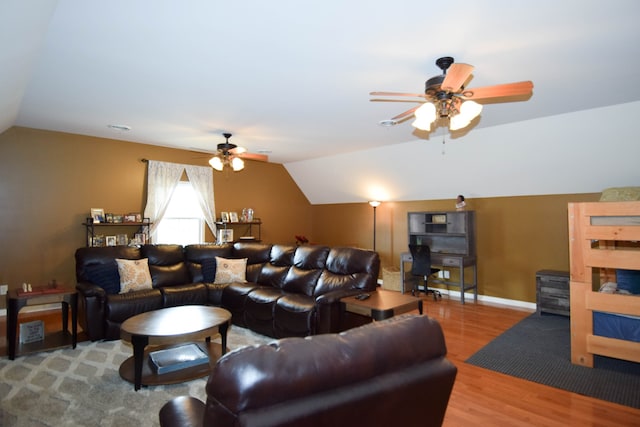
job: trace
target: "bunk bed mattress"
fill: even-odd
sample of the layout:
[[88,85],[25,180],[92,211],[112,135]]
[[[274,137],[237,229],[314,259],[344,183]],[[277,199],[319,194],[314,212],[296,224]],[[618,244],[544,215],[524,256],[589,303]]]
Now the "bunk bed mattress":
[[[640,317],[635,316],[593,311],[593,334],[595,335],[637,342],[640,342]],[[618,269],[616,271],[617,289],[629,292],[632,295],[624,296],[631,298],[640,298],[640,271],[634,270],[626,270]]]

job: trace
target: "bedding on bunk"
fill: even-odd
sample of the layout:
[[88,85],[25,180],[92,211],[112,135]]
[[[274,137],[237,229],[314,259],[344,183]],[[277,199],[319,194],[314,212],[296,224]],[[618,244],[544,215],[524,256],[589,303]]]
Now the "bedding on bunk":
[[[637,342],[640,342],[640,317],[636,316],[593,311],[593,334],[595,335]],[[630,297],[640,297],[640,271],[636,270],[626,270],[618,269],[616,272],[616,278],[617,282],[608,282],[603,284],[600,289],[600,292],[607,293],[614,293],[620,295],[627,295]]]

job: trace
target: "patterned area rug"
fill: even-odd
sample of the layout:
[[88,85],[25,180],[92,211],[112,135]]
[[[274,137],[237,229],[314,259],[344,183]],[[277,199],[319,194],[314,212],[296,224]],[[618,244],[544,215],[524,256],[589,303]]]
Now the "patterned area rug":
[[[144,387],[136,393],[132,384],[121,378],[118,371],[121,363],[132,355],[132,348],[121,341],[82,342],[74,349],[70,348],[18,357],[12,362],[6,357],[0,359],[0,395],[2,399],[0,414],[0,426],[34,427],[39,426],[103,426],[142,427],[159,425],[158,413],[163,404],[174,397],[188,394],[204,401],[206,378],[173,385]],[[228,346],[231,350],[250,345],[270,342],[272,339],[232,325],[228,334]]]

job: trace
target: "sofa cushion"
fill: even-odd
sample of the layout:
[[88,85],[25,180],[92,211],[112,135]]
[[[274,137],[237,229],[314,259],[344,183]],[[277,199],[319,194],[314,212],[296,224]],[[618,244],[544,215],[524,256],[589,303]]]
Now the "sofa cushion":
[[120,277],[118,271],[118,267],[115,261],[111,260],[110,262],[97,264],[88,265],[85,269],[85,272],[90,282],[100,286],[108,294],[118,294],[120,291]]
[[152,288],[152,281],[148,265],[148,258],[144,258],[139,260],[134,260],[116,259],[120,280],[120,293],[126,293],[128,292]]
[[176,286],[191,282],[189,271],[185,262],[172,265],[149,265],[149,269],[152,279],[153,286],[157,287]]
[[237,259],[229,259],[220,257],[216,257],[216,270],[214,283],[221,284],[239,282],[246,282],[246,274],[247,258]]

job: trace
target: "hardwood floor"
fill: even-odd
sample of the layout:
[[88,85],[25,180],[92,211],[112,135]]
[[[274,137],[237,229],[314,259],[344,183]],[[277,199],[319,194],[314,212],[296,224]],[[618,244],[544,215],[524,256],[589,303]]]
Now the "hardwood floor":
[[[444,331],[450,360],[458,367],[458,373],[444,422],[444,427],[474,426],[640,426],[640,410],[587,397],[505,375],[467,364],[464,361],[494,338],[531,313],[527,310],[521,310],[482,303],[475,304],[471,302],[463,305],[457,300],[444,296],[441,301],[435,302],[430,298],[424,298],[425,314],[438,320]],[[55,330],[59,325],[59,312],[45,313],[21,314],[21,321],[42,318],[47,323],[47,329]],[[0,329],[3,337],[0,344],[0,355],[6,356],[6,327],[5,318],[0,318]],[[81,333],[78,339],[84,339]],[[429,416],[425,410],[425,417]]]

